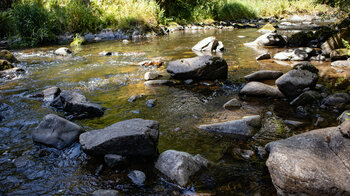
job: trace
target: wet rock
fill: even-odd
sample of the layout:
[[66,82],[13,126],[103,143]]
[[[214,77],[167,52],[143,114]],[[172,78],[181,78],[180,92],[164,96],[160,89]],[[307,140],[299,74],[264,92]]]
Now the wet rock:
[[271,59],[271,54],[269,53],[265,53],[263,54],[262,54],[257,57],[256,58],[257,61],[262,60]]
[[266,149],[270,154],[266,164],[269,169],[273,183],[279,195],[345,195],[350,194],[350,182],[349,163],[350,151],[348,147],[350,144],[350,140],[342,135],[340,128],[333,127],[315,130],[294,136],[286,139],[273,142],[266,145]]
[[298,128],[303,126],[306,124],[303,122],[291,120],[284,120],[285,125],[286,125],[293,128]]
[[159,77],[159,74],[154,72],[146,72],[144,76],[144,78],[146,81],[149,80],[153,80]]
[[156,99],[149,99],[151,100],[147,100],[146,103],[147,107],[154,107],[156,104]]
[[173,82],[169,80],[152,80],[144,82],[144,85],[147,86],[151,87],[154,86],[170,85],[174,83]]
[[342,48],[343,46],[342,40],[341,39],[340,34],[336,34],[332,36],[329,39],[321,45],[322,53],[323,54],[326,56],[329,56],[332,51],[336,49]]
[[69,48],[65,47],[62,47],[54,51],[54,54],[60,56],[68,56],[68,55],[72,54],[72,52]]
[[347,60],[350,56],[350,49],[335,49],[337,50],[332,50],[330,54],[330,57],[332,61],[343,60]]
[[61,94],[49,105],[59,110],[61,110],[65,112],[70,115],[72,115],[74,119],[79,119],[97,117],[103,116],[105,108],[102,106],[88,101],[85,96],[77,92],[71,91],[62,91]]
[[256,146],[255,149],[256,152],[259,158],[263,160],[264,159],[267,157],[267,153],[265,149],[264,148],[260,146]]
[[280,71],[265,70],[261,70],[256,72],[255,72],[244,77],[246,81],[253,81],[270,80],[274,80],[278,78],[284,74]]
[[309,91],[304,92],[297,97],[292,101],[290,103],[291,105],[298,106],[304,106],[309,104],[313,104],[314,103],[319,104],[322,98],[321,94],[316,91],[311,90]]
[[337,106],[349,103],[350,101],[350,95],[346,93],[335,93],[337,94],[330,95],[326,97],[326,98],[322,100],[322,105],[327,106]]
[[331,66],[336,67],[350,67],[350,61],[348,60],[342,60],[338,61],[335,61],[331,63]]
[[143,185],[146,179],[146,176],[142,171],[135,170],[131,171],[128,175],[128,176],[132,181],[135,184],[139,186]]
[[93,192],[92,195],[93,196],[118,196],[119,194],[120,193],[116,190],[97,190]]
[[164,66],[165,63],[159,60],[153,60],[151,61],[143,61],[139,63],[139,66],[155,66],[159,67]]
[[104,161],[107,166],[111,168],[113,168],[120,165],[124,164],[126,160],[126,158],[122,156],[114,154],[106,154],[104,157]]
[[181,186],[185,186],[188,182],[191,176],[198,172],[202,168],[207,167],[208,161],[199,155],[194,156],[186,152],[177,151],[173,150],[168,150],[162,153],[161,153],[155,165],[156,168],[162,173]]
[[348,120],[350,120],[350,110],[347,110],[343,112],[337,119],[338,123],[340,124]]
[[277,60],[288,61],[304,61],[308,59],[313,55],[315,54],[315,50],[311,48],[298,48],[296,49],[288,49],[282,52],[275,54],[273,58]]
[[98,176],[101,174],[104,168],[103,164],[101,164],[96,168],[95,173],[95,175]]
[[223,106],[224,109],[231,110],[240,108],[242,105],[240,101],[234,98],[235,99],[232,99],[225,103]]
[[13,69],[9,69],[1,71],[0,72],[0,78],[6,79],[10,79],[9,80],[17,77],[20,76],[20,75],[25,73],[25,70],[20,68],[11,68]]
[[330,59],[327,59],[324,55],[320,54],[316,56],[312,56],[310,59],[310,61],[327,61]]
[[260,33],[265,33],[263,34],[270,33],[276,32],[276,28],[270,23],[269,23],[265,25],[257,31]]
[[279,98],[283,97],[283,95],[279,90],[278,88],[272,86],[259,82],[248,82],[250,83],[246,84],[240,92],[240,95],[252,96],[257,97],[272,97]]
[[246,46],[262,46],[260,47],[269,46],[285,46],[286,44],[286,42],[284,38],[280,35],[276,33],[267,33],[259,37],[253,42],[249,43],[245,43]]
[[6,50],[0,50],[0,59],[5,60],[11,63],[15,63],[19,61],[17,59],[10,51]]
[[261,128],[252,138],[256,145],[257,144],[263,146],[265,145],[269,142],[277,140],[279,138],[285,138],[287,133],[288,133],[289,129],[284,125],[283,120],[276,116],[277,115],[272,114],[272,115],[265,118],[261,120]]
[[198,128],[208,132],[218,133],[222,134],[227,135],[234,138],[243,139],[249,138],[253,133],[255,130],[261,127],[261,118],[258,114],[254,116],[249,116],[243,117],[243,119],[224,122],[205,125],[200,125]]
[[292,70],[283,75],[279,78],[276,80],[276,84],[281,92],[287,97],[291,99],[293,99],[300,95],[305,88],[310,88],[310,89],[314,88],[318,80],[318,72],[317,68],[312,65],[311,63],[306,62],[295,65]]
[[226,80],[228,72],[228,66],[225,60],[219,57],[214,57],[207,55],[201,56],[173,61],[169,63],[167,70],[173,78],[178,79],[185,80],[189,79],[200,80],[212,80],[221,79]]
[[192,84],[194,81],[195,80],[189,79],[188,79],[183,82],[187,85],[188,85]]
[[323,127],[327,125],[328,123],[328,121],[324,118],[320,116],[320,118],[319,116],[314,124],[315,127]]
[[81,134],[79,140],[83,150],[87,153],[97,156],[103,156],[107,154],[116,154],[124,156],[150,156],[154,155],[157,151],[157,147],[159,135],[159,131],[158,128],[159,124],[157,121],[138,119],[133,119],[119,122],[112,125],[103,129],[90,131],[85,133]]
[[44,100],[42,101],[48,102],[52,102],[55,98],[59,96],[61,92],[61,89],[57,87],[54,86],[44,90],[38,94],[37,94],[32,97],[38,98],[42,98]]
[[138,99],[143,97],[143,95],[132,95],[128,100],[128,102],[132,103],[136,101]]
[[9,69],[14,68],[14,67],[10,62],[6,60],[1,60],[0,58],[0,71],[1,71]]
[[37,128],[32,131],[32,138],[34,142],[40,143],[60,149],[62,149],[69,146],[77,140],[79,136],[83,131],[83,128],[69,121],[58,116],[53,114],[50,114],[45,116]]
[[236,157],[237,155],[247,160],[249,159],[255,154],[254,151],[250,150],[240,149],[239,148],[235,148],[234,150],[233,148],[233,153]]
[[109,52],[103,51],[98,54],[101,56],[111,56],[115,53],[112,52]]
[[312,31],[305,32],[303,31],[294,34],[290,37],[289,37],[287,41],[288,45],[288,46],[293,47],[306,47],[310,45],[310,41],[316,38],[313,37],[315,37]]
[[215,38],[217,37],[211,36],[213,37],[208,37],[202,40],[195,45],[192,49],[192,50],[197,51],[206,51],[215,52],[222,51],[224,50],[224,46],[223,46],[222,42],[219,41]]

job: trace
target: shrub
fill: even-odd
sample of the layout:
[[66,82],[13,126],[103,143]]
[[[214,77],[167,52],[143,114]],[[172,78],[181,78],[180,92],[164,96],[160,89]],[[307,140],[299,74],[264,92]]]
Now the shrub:
[[0,12],[0,38],[2,38],[10,35],[13,34],[13,29],[11,12],[7,11],[2,11],[4,12]]

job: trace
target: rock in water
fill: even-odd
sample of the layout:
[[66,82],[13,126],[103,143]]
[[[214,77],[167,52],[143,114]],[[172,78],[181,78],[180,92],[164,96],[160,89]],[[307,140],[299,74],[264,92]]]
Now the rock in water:
[[73,143],[78,139],[79,135],[84,130],[79,126],[65,119],[53,114],[48,114],[50,115],[46,115],[42,121],[36,129],[32,131],[32,137],[33,141],[57,148],[62,149],[69,146]]
[[224,109],[231,110],[240,108],[242,105],[240,101],[234,98],[235,99],[232,99],[225,103],[223,106]]
[[126,158],[122,156],[113,154],[106,154],[104,157],[104,161],[108,167],[113,168],[124,163],[126,160]]
[[41,92],[33,96],[33,97],[37,98],[41,98],[44,100],[42,101],[48,102],[52,102],[55,98],[59,96],[61,92],[61,89],[57,87],[54,86],[44,90]]
[[277,60],[290,61],[304,61],[310,58],[311,56],[316,54],[315,50],[311,48],[299,48],[295,49],[289,49],[275,54],[273,58]]
[[337,106],[349,103],[350,101],[350,95],[347,93],[335,93],[337,94],[330,95],[326,97],[326,98],[322,100],[322,105],[327,106]]
[[258,30],[258,32],[263,33],[272,33],[276,31],[276,28],[270,23],[267,24],[263,26],[263,27]]
[[92,193],[92,196],[118,196],[119,194],[120,193],[116,190],[104,190],[100,189],[102,190],[97,190]]
[[140,186],[143,185],[146,179],[146,175],[141,171],[135,170],[133,171],[131,171],[128,175],[128,176],[132,181],[135,184]]
[[269,80],[273,80],[278,78],[284,74],[280,71],[266,70],[261,70],[256,72],[255,72],[244,77],[246,81],[254,81]]
[[69,48],[65,47],[62,47],[54,51],[54,55],[55,54],[59,56],[67,56],[71,54],[72,54],[72,52]]
[[247,46],[258,46],[262,47],[267,46],[285,46],[286,44],[286,42],[284,38],[280,35],[276,33],[267,33],[257,38],[254,42],[244,44]]
[[103,116],[105,108],[102,106],[88,101],[85,96],[77,92],[69,91],[62,91],[61,94],[49,105],[59,110],[66,112],[70,115],[71,115],[75,116],[72,118],[77,119],[87,118],[98,117]]
[[208,51],[212,52],[212,51],[216,52],[224,50],[224,47],[221,41],[220,43],[216,38],[216,37],[211,36],[213,37],[208,37],[202,40],[195,45],[192,49],[192,50],[196,51],[200,51],[200,52],[204,51]]
[[1,60],[0,58],[0,71],[7,70],[13,68],[15,67],[10,63],[10,62],[6,60]]
[[177,151],[173,150],[168,150],[162,153],[161,153],[155,165],[156,168],[162,173],[180,185],[185,186],[188,182],[190,177],[200,170],[203,167],[207,167],[208,161],[204,158],[199,155],[193,156],[186,152]]
[[132,119],[130,120],[122,121],[100,130],[94,130],[81,134],[79,140],[83,150],[87,153],[97,156],[103,156],[107,154],[116,154],[124,156],[152,156],[157,152],[157,148],[159,136],[159,132],[158,128],[159,124],[157,121],[138,119]]
[[266,149],[270,154],[266,164],[269,169],[273,183],[279,195],[350,195],[350,174],[349,170],[350,166],[350,139],[346,138],[343,134],[350,130],[350,121],[345,121],[341,126],[315,130],[291,137],[284,140],[277,141],[267,144]]
[[226,80],[228,72],[228,66],[225,60],[219,57],[214,57],[207,55],[201,56],[173,61],[169,63],[167,70],[173,78],[178,79],[185,80],[189,79],[200,80],[212,80],[221,79]]
[[225,122],[203,125],[199,126],[198,128],[203,130],[205,131],[223,134],[227,135],[234,138],[243,139],[249,138],[253,133],[256,129],[261,127],[261,118],[258,114],[254,116],[247,116],[242,119]]
[[271,54],[269,53],[265,53],[263,54],[262,54],[257,57],[256,58],[257,61],[262,60],[271,59]]
[[10,51],[6,50],[0,50],[0,59],[8,61],[11,63],[15,63],[19,61],[17,59]]
[[283,97],[283,95],[279,90],[278,88],[272,86],[259,82],[249,82],[249,83],[245,85],[243,89],[241,89],[240,94],[240,95],[244,95],[258,97],[270,97],[279,98]]
[[299,64],[295,65],[293,69],[280,77],[276,80],[276,84],[281,92],[287,97],[291,99],[293,99],[300,95],[305,88],[310,88],[310,89],[314,88],[318,80],[318,72],[317,68],[312,65],[312,64],[308,62],[304,62]]
[[348,120],[350,120],[350,110],[347,110],[343,112],[337,119],[337,120],[340,124]]
[[20,76],[20,75],[25,73],[25,70],[20,68],[10,68],[12,69],[8,69],[6,70],[0,71],[0,78],[8,79],[12,79],[16,77]]
[[144,76],[144,78],[146,81],[149,80],[153,80],[159,77],[159,74],[154,72],[146,72]]
[[335,61],[331,63],[331,66],[336,67],[350,67],[350,61],[348,60],[338,60],[340,61]]

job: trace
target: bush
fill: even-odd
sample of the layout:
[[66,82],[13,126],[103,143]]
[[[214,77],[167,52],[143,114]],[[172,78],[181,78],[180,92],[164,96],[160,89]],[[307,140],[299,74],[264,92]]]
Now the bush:
[[0,12],[0,38],[6,37],[12,34],[13,34],[13,27],[12,23],[13,23],[12,19],[11,12],[7,11],[2,11],[4,12]]
[[20,3],[15,4],[13,11],[13,23],[17,34],[21,37],[22,41],[20,44],[25,47],[28,46],[34,46],[38,44],[45,43],[51,41],[55,39],[55,34],[53,30],[55,24],[51,24],[53,16],[37,1],[33,2],[25,1]]

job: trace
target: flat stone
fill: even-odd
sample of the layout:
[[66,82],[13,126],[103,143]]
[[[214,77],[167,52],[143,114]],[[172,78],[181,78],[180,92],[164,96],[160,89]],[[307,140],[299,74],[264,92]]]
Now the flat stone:
[[245,139],[251,137],[254,132],[256,129],[261,127],[261,118],[258,114],[253,116],[249,116],[243,117],[243,119],[224,122],[205,125],[200,125],[198,128],[205,131],[227,135],[231,137],[241,139]]
[[282,93],[280,92],[278,88],[272,86],[259,82],[248,82],[250,83],[246,84],[240,92],[240,95],[252,96],[259,97],[272,97],[279,98],[284,97]]
[[228,110],[237,109],[241,107],[242,105],[240,101],[234,98],[235,99],[232,99],[227,102],[223,105],[223,108]]
[[309,90],[311,91],[308,91],[304,92],[297,97],[292,101],[290,103],[291,105],[298,106],[304,106],[304,105],[316,103],[319,104],[322,98],[321,94],[315,91]]
[[158,128],[159,124],[157,121],[147,120],[137,118],[135,119],[121,121],[103,129],[86,132],[80,135],[79,140],[83,150],[87,153],[97,156],[103,156],[107,154],[117,154],[123,156],[150,156],[154,155],[157,151],[157,147],[159,136],[159,132]]
[[336,67],[349,67],[350,65],[350,61],[348,60],[337,60],[339,61],[335,61],[331,63],[331,66]]
[[262,54],[257,57],[256,58],[257,61],[262,60],[271,59],[272,58],[270,53],[265,53],[263,54]]
[[244,77],[246,81],[253,81],[270,80],[274,80],[278,78],[283,75],[283,72],[279,71],[265,70],[262,70],[255,72]]
[[288,61],[304,61],[310,58],[315,52],[315,50],[311,48],[299,48],[295,49],[288,49],[279,53],[275,54],[273,58],[277,60]]
[[245,43],[244,45],[249,46],[258,46],[262,47],[267,46],[285,46],[286,44],[286,42],[284,38],[280,35],[276,33],[265,33],[267,34],[262,35],[259,37],[253,42],[249,43]]
[[153,80],[159,77],[159,74],[154,72],[146,72],[144,76],[144,78],[146,81],[149,80]]

